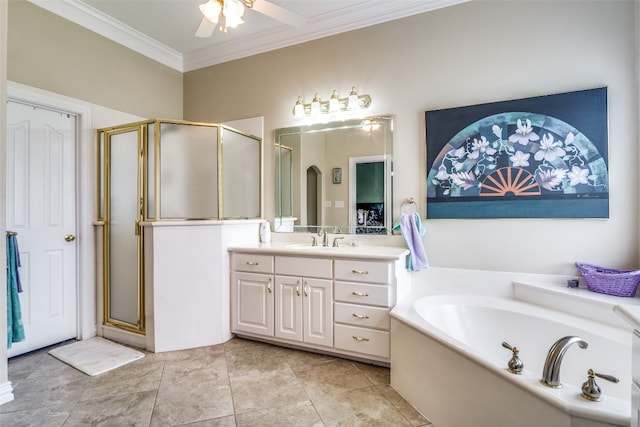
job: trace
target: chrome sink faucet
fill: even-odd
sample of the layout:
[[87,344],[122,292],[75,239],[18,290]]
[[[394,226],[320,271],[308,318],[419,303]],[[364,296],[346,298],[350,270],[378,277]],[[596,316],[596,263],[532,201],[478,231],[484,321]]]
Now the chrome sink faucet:
[[329,246],[329,239],[327,231],[321,228],[320,228],[318,232],[318,236],[323,238],[323,243],[321,244],[325,247]]
[[576,342],[581,349],[585,349],[588,347],[588,343],[581,338],[576,336],[566,336],[555,342],[550,349],[546,358],[543,370],[542,377],[539,381],[544,385],[553,388],[558,388],[562,387],[560,380],[560,369],[563,357],[568,348]]

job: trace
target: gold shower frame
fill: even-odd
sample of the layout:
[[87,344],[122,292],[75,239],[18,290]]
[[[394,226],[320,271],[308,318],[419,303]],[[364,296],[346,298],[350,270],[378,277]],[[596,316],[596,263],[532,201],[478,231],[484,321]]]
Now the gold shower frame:
[[[138,334],[145,335],[144,228],[139,223],[145,222],[197,221],[208,220],[224,220],[224,175],[223,154],[224,130],[226,129],[254,140],[259,143],[259,175],[260,185],[259,218],[264,218],[264,147],[262,138],[247,133],[223,124],[215,123],[192,122],[180,120],[151,119],[132,123],[97,129],[97,204],[96,209],[98,222],[103,224],[102,231],[102,250],[103,324]],[[161,218],[160,213],[160,195],[161,127],[162,123],[211,127],[217,127],[218,218]],[[111,187],[110,165],[111,161],[109,148],[111,136],[137,131],[138,151],[137,193],[140,200],[140,205],[137,211],[136,226],[138,262],[137,273],[138,323],[134,324],[112,318],[110,314],[110,259],[109,255],[110,243],[110,205]],[[154,125],[153,158],[153,216],[149,215],[148,197],[149,181],[149,151],[148,130],[150,125]]]

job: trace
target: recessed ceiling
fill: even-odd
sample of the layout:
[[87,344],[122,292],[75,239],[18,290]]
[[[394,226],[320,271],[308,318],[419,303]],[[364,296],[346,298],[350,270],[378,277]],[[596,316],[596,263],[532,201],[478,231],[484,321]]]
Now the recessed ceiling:
[[251,9],[246,10],[243,18],[245,23],[225,34],[215,30],[211,38],[199,38],[194,35],[202,18],[199,8],[206,0],[86,0],[28,0],[33,3],[182,72],[188,71],[332,35],[461,3],[470,0],[268,0],[272,3],[306,18],[306,22],[300,29],[283,23]]

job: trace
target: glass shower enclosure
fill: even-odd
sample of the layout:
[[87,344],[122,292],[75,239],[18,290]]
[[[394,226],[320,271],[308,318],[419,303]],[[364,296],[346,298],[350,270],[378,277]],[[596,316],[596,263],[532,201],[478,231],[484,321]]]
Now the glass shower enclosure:
[[221,124],[163,120],[157,119],[98,129],[98,197],[97,216],[102,229],[103,324],[139,334],[145,334],[144,262],[145,250],[143,243],[144,224],[159,221],[193,221],[261,218],[263,214],[263,198],[262,139]]

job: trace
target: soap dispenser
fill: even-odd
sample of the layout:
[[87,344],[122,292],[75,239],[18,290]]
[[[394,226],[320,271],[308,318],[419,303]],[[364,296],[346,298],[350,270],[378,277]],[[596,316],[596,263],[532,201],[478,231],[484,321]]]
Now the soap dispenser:
[[268,221],[265,221],[260,224],[260,241],[263,243],[267,243],[271,242],[271,234],[270,225]]

